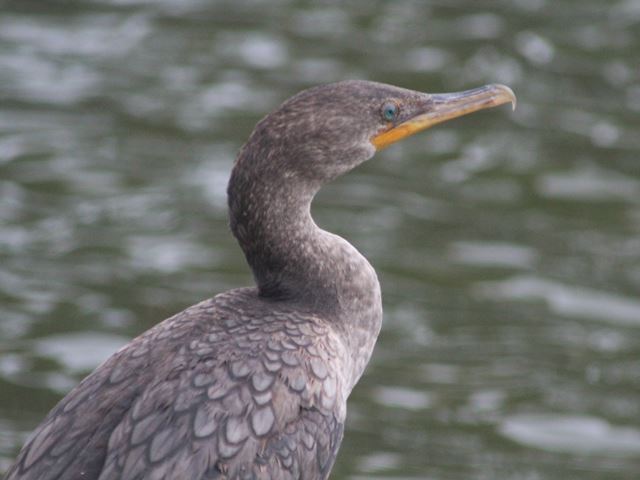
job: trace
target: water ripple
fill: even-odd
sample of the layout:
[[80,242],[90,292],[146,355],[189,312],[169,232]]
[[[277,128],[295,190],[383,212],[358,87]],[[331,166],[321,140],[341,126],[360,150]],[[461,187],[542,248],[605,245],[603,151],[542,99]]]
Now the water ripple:
[[605,420],[595,417],[564,414],[524,414],[507,417],[498,427],[498,431],[507,438],[526,446],[548,450],[555,453],[562,452],[578,454],[601,455],[636,455],[640,453],[640,430],[625,426],[614,426]]
[[473,290],[479,296],[499,301],[509,300],[522,301],[541,300],[545,302],[553,312],[559,315],[594,320],[627,326],[640,327],[640,301],[635,299],[612,293],[607,293],[587,288],[571,286],[539,277],[522,275],[511,277],[502,281],[480,283]]
[[32,351],[37,355],[50,358],[61,364],[66,369],[73,373],[90,371],[128,342],[127,338],[116,335],[88,331],[84,332],[55,335],[51,335],[45,338],[33,341]]

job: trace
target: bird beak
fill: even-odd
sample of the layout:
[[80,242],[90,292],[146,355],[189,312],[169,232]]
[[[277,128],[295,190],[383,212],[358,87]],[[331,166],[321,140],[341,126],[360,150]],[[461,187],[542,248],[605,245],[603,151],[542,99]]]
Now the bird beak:
[[379,150],[418,132],[429,128],[437,124],[481,110],[498,106],[507,103],[511,103],[514,110],[516,106],[516,96],[509,87],[499,84],[491,84],[462,92],[430,95],[423,112],[418,112],[415,116],[377,134],[371,140],[372,144]]

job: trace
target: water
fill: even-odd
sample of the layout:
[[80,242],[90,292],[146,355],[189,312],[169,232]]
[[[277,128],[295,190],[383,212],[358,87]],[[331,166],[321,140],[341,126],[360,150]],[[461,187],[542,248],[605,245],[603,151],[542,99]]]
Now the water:
[[366,78],[428,91],[452,91],[497,81],[511,85],[519,97],[518,111],[501,108],[451,122],[392,147],[321,193],[313,207],[317,223],[351,240],[378,268],[384,291],[385,323],[372,363],[351,398],[346,436],[332,479],[636,479],[640,463],[640,146],[640,125],[640,3],[636,1],[557,0],[304,2],[291,0],[238,2],[103,0],[79,3],[20,0],[0,6],[0,471],[7,467],[30,431],[62,395],[111,352],[163,318],[217,292],[252,281],[227,227],[224,189],[234,156],[258,119],[285,98],[311,84],[348,78]]

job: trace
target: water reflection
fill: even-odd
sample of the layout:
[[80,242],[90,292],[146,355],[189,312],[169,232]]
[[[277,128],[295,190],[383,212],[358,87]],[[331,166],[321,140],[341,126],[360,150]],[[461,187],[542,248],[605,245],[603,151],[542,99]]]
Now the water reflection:
[[519,109],[513,116],[494,112],[445,125],[388,150],[320,194],[313,210],[319,224],[350,239],[378,268],[385,295],[386,324],[370,368],[352,397],[347,435],[334,478],[472,478],[619,479],[636,477],[640,410],[639,356],[640,224],[638,151],[640,88],[636,53],[640,47],[640,6],[636,0],[574,2],[535,0],[309,3],[285,0],[236,2],[101,0],[82,5],[11,2],[0,7],[0,436],[0,471],[6,467],[27,435],[62,394],[111,351],[155,322],[211,294],[252,281],[227,228],[225,186],[233,157],[257,120],[279,101],[311,84],[355,77],[373,79],[431,91],[458,90],[489,82],[509,83],[519,95]]

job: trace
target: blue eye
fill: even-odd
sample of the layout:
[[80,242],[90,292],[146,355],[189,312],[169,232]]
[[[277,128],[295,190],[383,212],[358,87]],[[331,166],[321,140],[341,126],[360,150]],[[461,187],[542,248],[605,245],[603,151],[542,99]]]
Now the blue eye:
[[386,102],[382,108],[382,114],[385,120],[389,121],[393,121],[397,117],[399,109],[397,105],[393,102]]

